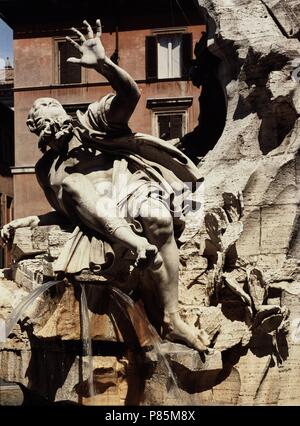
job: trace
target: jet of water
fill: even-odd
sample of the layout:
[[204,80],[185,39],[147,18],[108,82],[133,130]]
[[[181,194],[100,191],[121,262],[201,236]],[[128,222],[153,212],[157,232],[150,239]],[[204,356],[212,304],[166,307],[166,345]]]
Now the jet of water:
[[169,379],[170,379],[171,387],[172,388],[168,391],[172,391],[175,399],[180,401],[180,392],[176,378],[168,360],[163,349],[162,344],[162,340],[155,329],[149,321],[145,315],[139,305],[135,304],[131,297],[121,291],[117,288],[111,286],[111,291],[113,295],[117,296],[118,300],[114,299],[124,314],[130,319],[132,323],[134,328],[137,329],[136,324],[140,323],[144,324],[144,328],[147,332],[148,335],[146,340],[152,346],[158,360],[160,359],[163,363],[167,371]]
[[90,397],[95,395],[94,389],[93,370],[93,362],[92,343],[90,327],[89,311],[88,308],[85,287],[85,285],[81,284],[81,299],[80,303],[81,317],[81,330],[83,346],[83,357],[87,357],[88,363],[88,377],[89,395]]
[[20,302],[12,312],[10,316],[6,322],[5,333],[5,338],[6,340],[26,310],[36,299],[53,286],[62,283],[62,281],[50,281],[43,284],[32,291],[25,299]]

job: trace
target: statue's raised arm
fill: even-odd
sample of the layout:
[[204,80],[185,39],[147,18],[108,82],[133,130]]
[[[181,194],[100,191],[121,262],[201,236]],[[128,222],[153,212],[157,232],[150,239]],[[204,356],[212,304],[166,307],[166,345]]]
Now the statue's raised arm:
[[[210,341],[205,331],[187,325],[180,316],[178,302],[179,258],[177,243],[184,227],[185,217],[194,200],[193,196],[201,177],[195,165],[175,147],[158,138],[140,133],[132,133],[127,123],[134,110],[140,96],[137,84],[129,74],[111,61],[106,55],[101,40],[101,22],[97,19],[95,36],[90,25],[84,20],[87,31],[86,37],[74,27],[73,31],[79,38],[78,42],[67,37],[80,53],[80,58],[68,58],[69,62],[93,69],[105,76],[115,91],[90,104],[85,113],[76,112],[80,125],[72,120],[58,100],[51,98],[38,98],[29,112],[27,123],[29,130],[38,136],[38,143],[42,156],[35,167],[37,179],[55,213],[73,227],[73,232],[53,265],[53,272],[70,276],[88,270],[110,280],[119,278],[119,266],[127,262],[126,271],[130,274],[132,270],[139,269],[145,283],[159,298],[160,313],[156,316],[151,297],[145,297],[144,304],[149,316],[160,318],[159,328],[163,337],[184,343],[200,351],[206,351]],[[4,227],[0,236],[3,243],[9,242],[15,228],[27,226],[35,226],[46,224],[39,215],[10,222]]]
[[72,30],[79,38],[79,43],[68,37],[65,38],[81,53],[81,58],[69,57],[67,61],[84,67],[94,69],[105,77],[109,82],[117,95],[111,98],[110,106],[106,111],[107,120],[112,123],[125,123],[127,124],[135,108],[140,97],[140,91],[134,79],[124,70],[111,61],[106,55],[101,41],[102,29],[100,19],[96,19],[96,34],[94,35],[93,29],[85,19],[83,22],[87,28],[87,36],[85,37],[80,31],[73,27]]

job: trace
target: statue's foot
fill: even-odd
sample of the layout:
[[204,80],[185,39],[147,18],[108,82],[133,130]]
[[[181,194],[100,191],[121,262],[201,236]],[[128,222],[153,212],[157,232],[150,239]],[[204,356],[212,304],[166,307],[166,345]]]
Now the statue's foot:
[[146,244],[143,244],[137,248],[137,257],[134,264],[137,268],[144,269],[148,267],[151,267],[158,268],[161,266],[162,262],[161,256],[159,255],[157,247],[154,245],[152,245],[147,242]]
[[177,312],[172,314],[166,314],[164,319],[165,331],[165,338],[169,340],[174,342],[183,343],[192,348],[200,352],[208,352],[208,346],[210,343],[210,339],[207,333],[203,330],[199,330],[193,327],[189,326],[182,320]]

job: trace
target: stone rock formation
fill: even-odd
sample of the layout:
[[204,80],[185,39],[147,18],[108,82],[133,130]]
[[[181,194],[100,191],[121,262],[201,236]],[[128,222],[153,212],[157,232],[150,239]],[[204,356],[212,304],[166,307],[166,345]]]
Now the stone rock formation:
[[[229,362],[229,353],[223,357],[224,366],[232,365],[227,378],[217,385],[219,390],[228,388],[226,383],[236,387],[236,394],[226,399],[229,394],[224,392],[225,402],[239,404],[299,404],[299,347],[294,333],[299,316],[297,305],[300,293],[298,252],[299,240],[299,99],[300,88],[299,79],[295,78],[295,64],[300,56],[299,29],[299,4],[293,1],[264,1],[205,0],[199,1],[208,24],[208,50],[221,60],[217,75],[227,99],[227,115],[223,133],[213,149],[200,161],[199,168],[205,178],[205,205],[210,229],[219,230],[219,240],[226,239],[227,229],[223,224],[227,219],[231,226],[237,221],[227,210],[232,210],[232,195],[237,199],[242,197],[243,215],[239,220],[243,228],[235,228],[236,242],[225,254],[225,261],[214,259],[213,264],[218,271],[223,264],[222,278],[214,289],[217,304],[221,299],[222,311],[231,319],[242,313],[234,309],[234,304],[228,300],[228,290],[243,301],[246,312],[245,322],[251,325],[252,335],[244,355],[238,359],[237,352]],[[261,333],[268,330],[273,337],[263,338]],[[290,328],[285,320],[288,309]],[[221,215],[220,206],[225,208],[226,215]],[[214,245],[218,247],[219,242],[215,240]]]
[[[41,401],[66,401],[76,403],[106,405],[175,403],[180,393],[180,401],[187,401],[191,403],[189,389],[203,375],[210,373],[213,377],[223,369],[220,351],[216,351],[201,358],[197,352],[182,345],[169,343],[162,343],[157,333],[148,321],[142,305],[137,301],[135,306],[128,305],[114,295],[108,284],[101,285],[101,277],[82,275],[71,281],[63,280],[57,286],[32,302],[23,313],[18,325],[14,327],[10,336],[0,347],[0,360],[1,376],[5,381],[17,383],[25,389],[29,389],[23,399],[34,403],[37,394]],[[7,319],[13,308],[33,290],[42,287],[43,283],[53,279],[52,263],[58,256],[70,233],[62,230],[57,226],[17,230],[14,239],[12,253],[16,262],[14,267],[4,272],[5,277],[1,282],[1,317]],[[89,365],[88,358],[82,348],[82,317],[80,291],[80,284],[85,283],[88,307],[90,314],[90,333],[93,343],[93,373],[94,395],[89,393]],[[170,376],[174,368],[174,394],[166,392]],[[197,383],[198,392],[194,391],[193,399],[196,403],[201,391]],[[176,388],[178,379],[183,380],[184,386]],[[182,368],[193,373],[190,379]]]
[[[209,52],[221,60],[215,72],[227,100],[227,111],[223,134],[200,161],[199,168],[205,179],[204,212],[201,225],[190,222],[181,241],[180,301],[181,315],[188,323],[203,327],[211,336],[213,352],[204,356],[182,345],[161,342],[147,320],[137,277],[131,277],[137,286],[132,293],[135,309],[113,296],[110,289],[87,274],[70,281],[66,279],[36,300],[26,311],[6,342],[0,343],[0,377],[7,382],[17,383],[21,390],[24,403],[44,403],[57,402],[106,405],[115,404],[173,404],[180,403],[200,405],[277,405],[300,404],[300,320],[299,243],[299,182],[300,178],[299,147],[300,82],[295,77],[295,64],[300,57],[298,2],[274,0],[198,0],[207,24]],[[14,307],[31,291],[53,278],[52,266],[70,232],[54,226],[17,230],[13,246],[14,266],[4,271],[0,286],[0,317],[6,320]],[[89,358],[82,350],[82,314],[80,310],[81,282],[85,282],[93,353],[93,372],[94,394],[89,391]]]

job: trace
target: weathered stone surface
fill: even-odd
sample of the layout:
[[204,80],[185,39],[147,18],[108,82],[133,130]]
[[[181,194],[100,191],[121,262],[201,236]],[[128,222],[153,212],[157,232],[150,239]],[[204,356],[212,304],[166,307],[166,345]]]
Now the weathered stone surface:
[[23,402],[24,400],[23,393],[19,385],[5,382],[0,380],[0,406],[20,406]]
[[253,404],[253,402],[269,366],[271,361],[271,356],[261,357],[263,358],[257,358],[252,352],[248,352],[247,356],[241,358],[239,362],[235,367],[235,368],[239,375],[241,386],[239,392],[237,403],[239,405],[246,405]]
[[[205,177],[205,191],[206,209],[220,205],[220,197],[224,191],[242,191],[245,205],[242,234],[237,243],[237,249],[240,256],[257,256],[258,266],[270,270],[269,264],[274,264],[274,255],[278,256],[287,252],[291,238],[296,229],[299,178],[296,165],[296,154],[299,145],[298,108],[296,93],[299,93],[299,84],[291,79],[292,68],[288,63],[300,53],[298,40],[292,38],[287,42],[273,15],[263,2],[243,1],[217,2],[207,0],[198,2],[205,7],[217,26],[218,38],[214,40],[211,26],[210,51],[224,60],[220,70],[220,79],[228,97],[227,120],[223,134],[215,147],[201,162],[200,169]],[[294,3],[283,7],[283,2],[272,2],[271,9],[276,17],[279,9],[289,20],[292,15],[296,25],[297,15],[289,12],[295,8]],[[276,268],[279,272],[283,264],[277,264]],[[269,145],[271,140],[275,145]],[[285,220],[280,220],[284,214]],[[236,69],[237,61],[240,65]]]
[[247,344],[251,336],[248,326],[244,322],[236,320],[233,321],[227,317],[222,311],[221,304],[216,307],[200,307],[187,310],[183,309],[181,314],[187,323],[200,326],[206,331],[214,342],[214,349],[221,351],[228,349],[242,343]]
[[[215,387],[209,403],[248,404],[275,404],[300,403],[297,391],[285,396],[278,383],[285,379],[295,389],[300,366],[294,346],[285,341],[285,329],[290,330],[297,342],[295,327],[299,321],[294,318],[292,332],[286,320],[289,304],[296,304],[299,291],[299,175],[299,102],[300,84],[293,77],[296,61],[300,57],[299,28],[299,7],[297,2],[265,1],[199,0],[208,23],[210,52],[222,60],[217,72],[228,101],[227,114],[224,132],[214,148],[201,161],[199,167],[205,179],[205,192],[206,232],[200,231],[202,238],[208,238],[205,255],[209,255],[208,269],[214,270],[214,290],[210,287],[210,303],[219,302],[222,307],[222,315],[248,324],[251,338],[245,336],[245,341],[253,352],[245,352],[238,362],[229,363],[226,352],[223,357],[225,363],[223,372],[231,365],[230,373]],[[224,193],[242,194],[243,213],[238,215],[236,205],[230,222],[241,229],[232,240],[231,249],[227,252],[222,241],[229,227],[226,218],[231,209],[224,201]],[[237,350],[229,344],[231,332],[222,333],[211,310],[212,325],[206,325],[214,334],[218,329],[221,342],[224,335],[224,350]],[[244,309],[236,309],[239,300],[244,305]],[[290,299],[282,296],[280,301],[280,294],[289,294]],[[210,276],[207,270],[201,276]],[[289,376],[289,371],[293,371],[294,377]],[[222,317],[218,314],[219,325]]]
[[47,239],[48,227],[45,227],[32,230],[30,228],[20,229],[16,230],[15,234],[12,248],[12,252],[13,258],[17,261],[25,257],[34,256],[38,254],[46,252],[48,246]]
[[13,281],[5,279],[0,280],[0,318],[6,319],[8,315],[11,311],[13,307],[16,307],[19,302],[29,293],[21,287],[20,287]]
[[44,275],[43,260],[42,258],[37,258],[33,259],[28,259],[19,261],[18,264],[13,265],[12,270],[12,277],[15,282],[20,286],[30,291],[39,286],[43,283],[44,279]]
[[278,405],[300,405],[300,377],[299,373],[300,347],[300,341],[296,338],[295,327],[298,327],[300,319],[300,298],[299,294],[295,295],[284,290],[282,294],[282,303],[284,303],[290,311],[290,315],[289,319],[291,326],[289,330],[289,334],[287,335],[288,347],[288,356],[284,362],[279,367],[280,391],[278,401]]
[[[76,357],[72,365],[66,381],[62,384],[64,385],[57,390],[56,397],[56,401],[71,401],[87,405],[124,405],[128,391],[128,377],[126,377],[128,362],[126,358],[119,359],[112,356],[100,357],[102,356],[93,356],[93,371],[94,395],[89,394],[88,380],[89,372],[87,359]],[[82,378],[77,374],[82,363]]]
[[64,245],[70,236],[70,233],[56,226],[53,226],[48,230],[47,235],[47,250],[50,257],[54,259],[58,257],[61,251],[62,246]]
[[[0,359],[1,373],[5,380],[12,383],[17,381],[24,386],[29,404],[36,402],[34,398],[35,394],[40,398],[39,404],[46,405],[52,401],[90,405],[124,405],[126,398],[129,403],[133,403],[141,398],[139,391],[140,376],[139,365],[135,365],[125,356],[93,356],[93,372],[94,396],[89,393],[88,377],[90,373],[86,357],[78,356],[78,345],[64,347],[58,343],[55,345],[43,345],[39,348],[32,348],[26,351],[0,351]],[[24,401],[19,391],[9,395],[5,394],[5,404],[0,401],[1,405],[18,405]]]
[[148,367],[151,372],[150,378],[146,379],[143,403],[145,405],[197,405],[201,403],[202,397],[201,393],[213,385],[219,372],[221,371],[222,367],[221,353],[217,351],[209,354],[201,355],[195,350],[189,349],[182,345],[167,342],[160,345],[153,351],[146,354],[146,359],[150,363]]
[[299,36],[300,30],[300,8],[298,0],[287,0],[283,2],[279,0],[264,0],[263,2],[278,21],[280,28],[285,36],[290,37],[295,37]]

